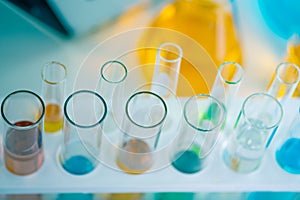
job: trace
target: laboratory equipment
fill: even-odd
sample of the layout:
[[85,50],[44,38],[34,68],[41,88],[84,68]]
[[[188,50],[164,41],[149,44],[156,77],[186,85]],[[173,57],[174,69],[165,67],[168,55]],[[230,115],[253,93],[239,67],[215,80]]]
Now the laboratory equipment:
[[300,70],[298,66],[296,64],[288,62],[281,62],[276,68],[276,69],[273,80],[272,80],[268,90],[268,93],[273,96],[277,98],[279,98],[281,103],[284,104],[286,100],[290,98],[294,92],[299,82],[300,78]]
[[46,106],[44,121],[44,131],[47,133],[55,133],[61,130],[63,126],[63,113],[62,109],[63,103],[65,99],[66,75],[67,71],[66,67],[62,64],[55,61],[53,61],[48,63],[43,67],[42,72],[42,96]]
[[281,105],[277,99],[266,93],[256,93],[247,97],[243,104],[239,115],[236,121],[233,134],[231,134],[223,153],[223,160],[228,167],[234,171],[241,173],[248,173],[256,170],[260,166],[270,137],[275,128],[278,127],[283,115],[283,110]]
[[132,174],[139,174],[148,171],[155,162],[155,158],[153,154],[158,144],[162,128],[163,128],[164,122],[167,115],[167,106],[163,99],[158,95],[149,91],[140,91],[133,94],[126,102],[126,108],[121,131],[122,131],[123,135],[117,154],[117,164],[124,172]]
[[[121,62],[116,60],[112,60],[105,62],[102,66],[100,70],[100,78],[98,87],[97,92],[103,97],[107,104],[108,110],[107,118],[104,123],[104,129],[109,132],[113,131],[117,127],[116,122],[117,120],[115,119],[116,115],[122,115],[123,110],[121,101],[122,101],[124,90],[123,86],[124,86],[127,75],[127,69],[125,65]],[[114,97],[114,102],[113,100]]]
[[219,136],[220,131],[226,115],[224,105],[215,98],[211,96],[203,94],[191,96],[185,104],[183,113],[184,117],[179,136],[174,144],[173,149],[171,152],[171,161],[173,166],[180,172],[189,174],[191,173],[195,173],[204,169],[208,162],[209,156],[214,148]]
[[295,174],[300,174],[300,153],[299,155],[300,147],[300,106],[299,109],[293,120],[291,125],[290,126],[285,132],[285,138],[279,148],[277,149],[276,154],[276,158],[277,162],[281,168],[290,173]]
[[103,98],[98,94],[89,90],[80,90],[71,94],[67,99],[64,105],[64,110],[65,122],[63,130],[64,138],[59,155],[59,162],[66,171],[74,175],[83,175],[91,172],[99,165],[99,161],[102,133],[102,125],[107,113],[107,107]]
[[244,75],[244,71],[243,69],[238,63],[234,62],[224,62],[219,66],[218,71],[213,87],[212,87],[210,95],[214,96],[216,98],[223,103],[226,109],[226,119],[223,126],[224,129],[229,129],[229,130],[225,130],[225,134],[229,135],[229,131],[233,128],[234,123],[234,119],[236,116],[235,107],[233,106],[237,100],[237,95],[238,91],[243,79]]
[[[180,69],[181,61],[183,54],[181,47],[176,44],[168,42],[160,45],[157,52],[155,65],[152,83],[151,91],[156,93],[163,97],[167,98],[171,96],[171,93],[176,94],[179,72],[180,74]],[[165,87],[160,87],[163,86]]]
[[33,92],[26,90],[18,90],[6,96],[1,105],[1,113],[4,120],[4,139],[3,143],[4,147],[4,160],[6,168],[13,174],[22,175],[27,175],[35,172],[43,165],[44,159],[43,141],[42,137],[43,123],[43,119],[45,111],[44,103],[40,97]]

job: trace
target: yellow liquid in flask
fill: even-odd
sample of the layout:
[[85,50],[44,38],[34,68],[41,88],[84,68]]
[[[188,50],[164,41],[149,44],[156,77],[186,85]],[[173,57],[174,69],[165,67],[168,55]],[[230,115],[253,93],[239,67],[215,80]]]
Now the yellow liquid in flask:
[[[291,62],[295,64],[299,67],[300,67],[300,41],[299,41],[296,43],[288,45],[287,53],[288,53],[286,60],[286,61]],[[299,97],[300,95],[300,84],[297,85],[299,86],[297,86],[293,95],[293,97]]]
[[[183,50],[183,57],[181,65],[180,74],[187,79],[195,93],[208,93],[212,85],[217,72],[217,66],[226,61],[235,61],[242,65],[242,53],[234,25],[232,14],[229,3],[218,3],[212,0],[176,0],[172,3],[167,5],[163,9],[150,25],[150,27],[154,27],[163,28],[181,33],[191,38],[197,43],[203,47],[208,54],[202,55],[198,52],[192,51],[188,45],[184,46],[184,39],[180,37],[176,37],[171,35],[163,34],[159,31],[149,33],[145,32],[142,36],[139,42],[139,46],[150,46],[149,43],[153,46],[157,45],[157,48],[161,43],[168,42],[173,42],[181,46]],[[139,54],[141,63],[154,63],[157,50],[140,50]],[[178,96],[185,96],[185,87],[180,85],[179,81],[177,92]],[[145,77],[151,81],[153,69],[144,70]],[[214,65],[203,63],[203,56],[209,56],[212,60]],[[187,58],[193,58],[193,64]],[[201,73],[209,70],[209,73]],[[233,74],[235,72],[228,72]]]
[[[296,64],[299,68],[300,64],[300,40],[293,41],[293,38],[290,39],[292,40],[288,43],[287,48],[287,54],[284,60],[285,61],[290,62]],[[281,75],[284,79],[290,81],[288,82],[293,82],[295,78],[294,74],[297,73],[295,69],[291,68],[288,70],[286,70],[285,74]],[[283,97],[288,87],[284,84],[282,84],[279,89],[279,91],[276,97],[280,97],[279,98]],[[300,95],[300,85],[298,82],[298,85],[295,90],[292,96],[293,97],[299,97]],[[276,75],[274,72],[267,88],[269,89]]]

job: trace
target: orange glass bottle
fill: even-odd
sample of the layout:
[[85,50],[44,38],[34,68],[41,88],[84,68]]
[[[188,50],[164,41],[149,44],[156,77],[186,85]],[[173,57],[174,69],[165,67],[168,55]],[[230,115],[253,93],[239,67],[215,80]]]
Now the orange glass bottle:
[[[203,47],[216,65],[218,66],[225,61],[235,61],[242,65],[242,54],[234,24],[230,2],[226,0],[175,0],[170,4],[166,5],[152,22],[149,27],[154,27],[165,28],[169,30],[173,30],[181,33],[191,38]],[[195,74],[195,73],[190,65],[192,64],[185,59],[192,52],[188,52],[183,46],[183,58],[180,73],[188,79],[196,93],[207,93],[211,85],[207,85],[205,82],[206,77],[202,77]],[[151,44],[155,43],[159,44],[168,41],[182,45],[183,42],[180,37],[173,37],[164,35],[157,31],[150,34],[145,33],[140,39],[139,44]],[[154,63],[155,57],[154,51],[140,51],[140,59],[142,63]],[[201,66],[201,56],[198,56],[196,66],[200,71],[204,69],[204,66]],[[177,92],[179,96],[184,89],[179,86]],[[147,78],[152,75],[152,71],[145,72]],[[216,70],[214,69],[211,76],[215,78]],[[209,68],[214,66],[205,66]],[[197,52],[193,52],[192,53],[197,54]]]

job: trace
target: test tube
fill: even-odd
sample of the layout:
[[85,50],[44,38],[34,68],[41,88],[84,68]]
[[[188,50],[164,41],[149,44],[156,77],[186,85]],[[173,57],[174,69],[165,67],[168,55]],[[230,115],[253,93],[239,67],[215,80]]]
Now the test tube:
[[273,80],[271,82],[270,86],[268,90],[268,93],[276,98],[279,98],[282,104],[284,104],[286,100],[290,98],[294,92],[300,79],[300,71],[299,67],[295,64],[290,62],[284,62],[279,64],[276,68],[276,69]]
[[226,118],[224,126],[225,129],[227,125],[232,127],[234,122],[232,121],[235,114],[234,110],[232,106],[236,97],[244,75],[244,71],[243,69],[238,63],[234,62],[225,62],[220,65],[220,66],[218,70],[218,73],[214,82],[214,84],[211,90],[211,91],[210,95],[216,98],[224,104],[226,109]]
[[[181,47],[174,43],[168,42],[167,42],[160,45],[157,52],[155,65],[152,83],[154,83],[151,88],[151,91],[154,92],[164,98],[169,97],[171,92],[175,94],[176,94],[177,86],[178,82],[178,78],[180,71],[180,67],[183,54],[182,51]],[[160,86],[165,86],[163,87]]]
[[[288,39],[287,44],[287,54],[285,58],[286,61],[293,63],[300,67],[300,35],[296,33],[295,33]],[[298,86],[297,86],[293,95],[293,97],[300,97],[300,85],[298,82]]]
[[[119,115],[121,115],[121,111],[124,111],[121,107],[122,104],[119,101],[123,95],[121,93],[125,91],[121,89],[121,88],[125,81],[127,76],[127,69],[125,65],[121,62],[116,60],[111,60],[103,64],[100,70],[100,77],[99,84],[97,90],[97,91],[105,100],[107,104],[108,108],[108,113],[107,118],[104,123],[104,130],[109,131],[113,131],[117,127],[115,123],[114,114]],[[113,98],[115,99],[114,102],[114,106],[113,103]]]
[[47,133],[55,133],[61,130],[63,126],[63,114],[62,107],[65,96],[66,68],[63,64],[53,61],[45,65],[42,70],[42,96],[45,102],[46,106],[46,110],[44,120],[44,131]]
[[45,109],[44,103],[40,97],[33,92],[25,90],[18,90],[6,96],[1,105],[1,113],[4,120],[4,139],[3,143],[4,147],[4,159],[6,168],[13,174],[22,175],[27,175],[36,172],[42,165],[44,161],[43,141],[42,138],[43,120]]
[[163,99],[158,95],[149,91],[140,91],[133,94],[126,103],[126,110],[122,124],[122,130],[123,136],[117,155],[117,164],[122,171],[131,174],[140,174],[149,170],[155,161],[153,153],[158,144],[161,132],[167,113],[167,106]]
[[[181,127],[179,136],[177,138],[172,151],[171,152],[171,158],[172,166],[179,171],[183,173],[190,174],[198,172],[205,168],[207,164],[211,153],[217,141],[221,128],[223,122],[226,114],[225,109],[223,104],[212,96],[203,94],[201,94],[190,97],[184,106],[184,120]],[[214,105],[213,107],[210,105]]]
[[100,71],[99,91],[100,95],[104,98],[108,105],[108,109],[111,109],[112,105],[112,99],[114,95],[114,92],[117,86],[123,82],[124,82],[127,76],[127,69],[125,65],[121,62],[116,60],[111,60],[103,64]]
[[279,126],[283,115],[283,110],[281,105],[277,99],[270,95],[265,93],[255,93],[246,98],[246,99],[243,103],[242,108],[236,122],[234,133],[229,138],[223,154],[223,159],[226,165],[231,169],[239,173],[248,173],[256,170],[260,165],[270,137],[274,129]]
[[61,150],[59,160],[64,169],[71,174],[76,175],[83,175],[89,173],[95,169],[99,162],[98,161],[100,152],[102,133],[102,125],[107,113],[107,107],[103,98],[98,94],[92,91],[86,90],[79,90],[70,95],[64,103],[65,124],[63,129],[64,137],[64,141],[61,146]]

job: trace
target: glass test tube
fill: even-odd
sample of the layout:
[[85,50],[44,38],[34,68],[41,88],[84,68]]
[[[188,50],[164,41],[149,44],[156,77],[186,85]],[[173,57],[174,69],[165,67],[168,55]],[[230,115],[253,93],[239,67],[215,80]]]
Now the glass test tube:
[[[285,58],[286,61],[293,63],[300,67],[300,35],[296,33],[295,33],[288,39],[287,44],[287,50],[286,48],[287,54]],[[298,82],[298,86],[297,86],[293,95],[295,97],[300,97],[300,85]]]
[[180,46],[174,43],[170,42],[160,44],[156,53],[156,57],[154,71],[152,79],[151,87],[151,91],[157,94],[163,98],[167,104],[168,107],[171,107],[175,110],[169,110],[165,124],[164,131],[169,131],[175,123],[176,119],[174,119],[175,113],[180,111],[176,108],[177,103],[176,95],[181,63],[183,54],[182,50]]
[[107,113],[107,107],[103,98],[98,94],[92,91],[85,90],[81,90],[75,92],[68,97],[64,105],[65,124],[63,129],[64,135],[64,143],[63,143],[59,159],[64,169],[71,174],[76,175],[83,175],[92,171],[99,164],[98,160],[100,151],[102,132],[102,125]]
[[277,150],[276,153],[276,159],[281,168],[290,173],[295,174],[300,174],[300,156],[299,152],[300,148],[300,106],[299,109],[291,125],[287,131],[284,141]]
[[280,100],[282,104],[286,101],[286,99],[290,98],[294,92],[300,79],[300,70],[298,66],[292,63],[288,62],[284,62],[279,64],[276,68],[275,74],[271,84],[268,90],[268,93],[276,98],[281,98],[281,100]]
[[242,108],[235,124],[235,132],[228,140],[228,142],[223,154],[223,159],[226,165],[231,169],[237,172],[242,173],[247,173],[251,172],[255,170],[259,167],[261,162],[267,145],[266,145],[273,131],[279,124],[282,118],[283,114],[283,110],[280,104],[277,99],[270,95],[265,93],[255,93],[246,98],[246,99],[243,103]]
[[154,162],[153,152],[156,148],[158,143],[162,127],[164,123],[167,113],[167,107],[164,101],[161,97],[154,93],[147,91],[141,91],[134,94],[130,97],[126,103],[126,112],[123,119],[122,126],[123,137],[117,154],[117,164],[124,172],[132,174],[138,174],[143,173],[150,169]]
[[[108,61],[101,67],[100,74],[99,87],[96,91],[103,97],[107,103],[108,107],[108,113],[107,118],[104,123],[104,130],[110,131],[115,129],[116,127],[114,122],[114,118],[114,114],[119,115],[121,114],[121,110],[122,110],[120,101],[122,97],[122,92],[125,92],[121,89],[121,85],[125,82],[127,75],[127,69],[125,65],[121,62],[116,60],[110,60],[112,61]],[[114,99],[114,104],[113,101],[113,97]]]
[[58,62],[52,61],[44,66],[42,72],[42,96],[45,102],[46,106],[46,110],[44,120],[44,131],[47,133],[53,133],[57,132],[61,130],[63,126],[63,114],[62,107],[65,96],[66,69],[65,66]]
[[160,45],[158,49],[156,57],[156,61],[154,71],[152,82],[153,84],[151,88],[151,91],[161,96],[162,97],[169,97],[171,92],[175,94],[176,94],[177,87],[178,81],[178,77],[180,72],[180,68],[181,60],[183,55],[181,47],[176,44],[168,42]]
[[180,172],[189,174],[198,172],[203,169],[206,165],[210,154],[217,141],[218,136],[222,125],[226,115],[224,105],[219,101],[215,98],[209,95],[201,94],[194,96],[190,97],[189,100],[185,103],[184,110],[184,120],[180,130],[180,133],[175,143],[174,142],[174,147],[171,153],[171,157],[172,165]]
[[223,126],[229,125],[232,129],[233,125],[233,124],[232,120],[235,114],[233,108],[232,110],[232,105],[235,99],[240,86],[243,79],[244,74],[244,70],[243,69],[238,63],[234,62],[225,62],[220,65],[220,66],[218,70],[218,73],[214,82],[214,84],[211,90],[211,95],[216,98],[224,104],[226,109],[226,124]]
[[19,175],[26,175],[34,173],[42,166],[44,159],[42,133],[45,108],[43,101],[38,95],[30,91],[24,90],[19,90],[8,95],[3,101],[1,107],[1,113],[4,120],[4,139],[3,143],[4,147],[4,154],[5,166],[11,173]]

